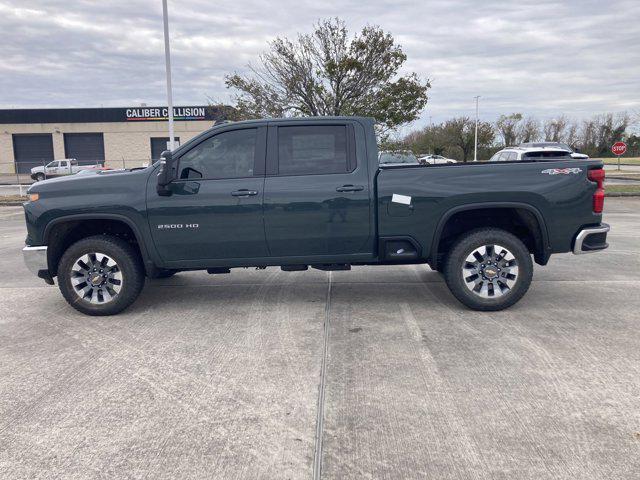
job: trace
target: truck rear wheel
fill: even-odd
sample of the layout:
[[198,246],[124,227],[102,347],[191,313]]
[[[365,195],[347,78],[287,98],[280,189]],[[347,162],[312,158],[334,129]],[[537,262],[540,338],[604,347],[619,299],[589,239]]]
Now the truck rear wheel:
[[78,311],[90,315],[112,315],[121,312],[133,303],[138,296],[144,284],[144,270],[138,255],[134,248],[124,240],[111,236],[99,235],[83,239],[70,246],[63,254],[58,267],[58,281],[60,290],[69,304]]
[[447,258],[444,270],[445,280],[453,295],[462,303],[472,309],[482,311],[495,311],[504,309],[514,304],[521,299],[528,289],[532,281],[533,265],[529,251],[522,241],[512,234],[500,229],[486,228],[475,230],[464,236],[453,245]]

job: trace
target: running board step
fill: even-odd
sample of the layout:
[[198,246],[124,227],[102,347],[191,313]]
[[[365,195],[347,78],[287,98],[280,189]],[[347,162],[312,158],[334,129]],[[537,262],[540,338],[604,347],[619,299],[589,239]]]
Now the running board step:
[[207,273],[212,274],[226,274],[230,273],[230,269],[229,268],[221,267],[216,267],[212,268],[208,268],[207,270]]
[[311,265],[312,268],[324,271],[342,271],[351,270],[351,264],[346,264],[332,263],[330,264],[315,264]]
[[282,271],[290,272],[299,271],[304,271],[308,270],[308,266],[306,265],[284,265],[280,267]]

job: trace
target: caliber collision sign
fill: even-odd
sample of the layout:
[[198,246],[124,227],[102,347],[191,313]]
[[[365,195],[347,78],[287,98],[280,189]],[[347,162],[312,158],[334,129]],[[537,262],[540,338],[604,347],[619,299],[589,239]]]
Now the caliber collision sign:
[[611,149],[611,150],[613,154],[618,156],[622,155],[626,152],[627,148],[627,146],[624,142],[620,142],[622,141],[614,143],[614,144]]

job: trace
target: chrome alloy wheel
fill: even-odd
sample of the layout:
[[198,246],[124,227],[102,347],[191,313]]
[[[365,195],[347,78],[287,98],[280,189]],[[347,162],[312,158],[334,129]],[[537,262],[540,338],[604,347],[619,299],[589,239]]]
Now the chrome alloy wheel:
[[484,298],[496,298],[507,294],[513,287],[517,281],[518,273],[518,265],[514,255],[507,249],[499,245],[484,245],[473,250],[465,260],[462,270],[463,279],[467,288],[477,295]]
[[110,257],[101,253],[89,253],[82,256],[75,261],[71,270],[71,282],[73,289],[79,297],[93,304],[104,304],[110,302],[115,299],[121,290],[123,285],[123,278],[122,273],[116,262]]

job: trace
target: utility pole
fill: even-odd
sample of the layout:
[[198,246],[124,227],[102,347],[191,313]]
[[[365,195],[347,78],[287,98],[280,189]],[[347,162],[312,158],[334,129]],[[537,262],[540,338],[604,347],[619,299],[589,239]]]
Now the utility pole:
[[168,13],[167,0],[162,0],[163,10],[164,33],[165,53],[166,82],[167,88],[168,111],[169,131],[169,150],[174,151],[174,126],[173,107],[172,90],[171,73],[170,50],[169,36]]
[[478,161],[477,160],[477,156],[478,136],[478,111],[479,113],[478,105],[478,101],[480,97],[479,95],[474,97],[476,101],[476,107],[475,128],[475,132],[474,153],[474,162]]

